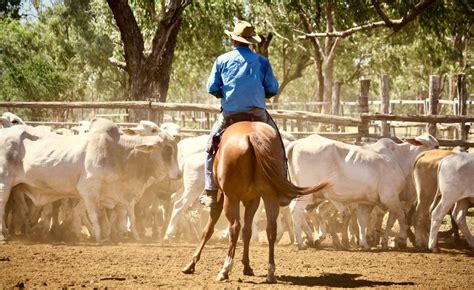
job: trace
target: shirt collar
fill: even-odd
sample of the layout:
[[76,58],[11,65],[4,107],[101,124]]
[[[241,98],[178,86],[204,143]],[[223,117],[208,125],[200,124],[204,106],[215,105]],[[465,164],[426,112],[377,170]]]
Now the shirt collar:
[[234,47],[235,50],[244,51],[251,51],[250,48],[250,47],[243,46],[239,45],[238,45]]

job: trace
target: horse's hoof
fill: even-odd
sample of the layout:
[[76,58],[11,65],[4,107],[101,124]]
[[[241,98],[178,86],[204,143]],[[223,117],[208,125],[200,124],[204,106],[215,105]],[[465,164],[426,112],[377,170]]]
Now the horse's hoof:
[[194,262],[190,262],[188,265],[183,268],[182,273],[187,274],[193,274],[195,271],[195,266]]
[[252,268],[248,267],[249,268],[244,268],[243,273],[244,275],[249,276],[254,276],[254,273]]
[[273,276],[267,276],[266,278],[266,282],[272,284],[278,283],[277,282],[277,281],[276,277],[272,275]]
[[216,281],[220,281],[218,282],[229,280],[229,276],[228,273],[223,272],[219,272],[219,274],[217,276]]

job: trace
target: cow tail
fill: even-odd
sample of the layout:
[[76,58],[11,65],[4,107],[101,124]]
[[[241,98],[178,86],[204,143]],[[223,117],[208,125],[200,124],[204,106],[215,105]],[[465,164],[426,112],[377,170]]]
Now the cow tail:
[[306,195],[318,192],[327,186],[329,182],[325,182],[309,187],[299,187],[288,181],[281,168],[281,161],[271,150],[272,146],[271,141],[267,138],[262,137],[256,133],[254,133],[249,135],[249,140],[254,150],[257,163],[257,165],[261,170],[267,180],[273,187],[280,196],[287,200],[290,200],[302,195]]

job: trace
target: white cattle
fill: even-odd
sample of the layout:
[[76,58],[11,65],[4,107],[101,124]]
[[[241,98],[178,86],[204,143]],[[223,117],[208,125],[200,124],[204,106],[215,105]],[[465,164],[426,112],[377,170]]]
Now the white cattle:
[[78,135],[82,135],[90,131],[91,122],[86,120],[83,120],[78,123],[78,126],[75,126],[71,128],[71,131]]
[[341,212],[346,205],[353,203],[358,204],[359,242],[363,248],[369,249],[366,238],[366,229],[369,213],[374,205],[381,204],[389,209],[398,220],[400,225],[399,242],[406,242],[407,229],[404,212],[399,199],[399,194],[404,188],[406,179],[411,172],[415,158],[421,152],[435,148],[439,146],[438,141],[429,134],[424,134],[401,144],[397,144],[389,139],[382,139],[372,145],[360,146],[350,145],[315,135],[293,142],[288,151],[290,173],[298,186],[307,186],[329,179],[330,186],[322,191],[318,196],[329,199]]
[[440,161],[438,173],[438,193],[441,197],[440,201],[433,211],[431,217],[431,224],[428,248],[435,252],[439,251],[437,247],[438,230],[445,215],[453,208],[452,215],[471,248],[474,249],[474,239],[466,223],[466,215],[469,208],[474,202],[474,184],[471,179],[474,175],[474,154],[466,153],[458,153],[447,156]]
[[168,122],[163,123],[159,126],[155,123],[151,121],[145,120],[141,120],[137,126],[129,128],[125,128],[121,130],[129,135],[151,136],[156,135],[161,132],[165,132],[171,136],[176,137],[180,136],[180,126],[174,123]]
[[149,182],[160,180],[166,177],[179,178],[179,172],[176,159],[176,142],[167,134],[149,137],[126,136],[121,134],[117,126],[110,121],[103,119],[95,119],[92,123],[90,132],[82,136],[63,136],[55,134],[48,134],[27,126],[19,126],[3,129],[0,138],[0,171],[0,219],[2,223],[0,230],[0,240],[4,240],[3,232],[4,224],[4,209],[12,188],[17,187],[23,188],[36,205],[41,205],[66,197],[81,197],[84,201],[97,240],[101,240],[101,230],[99,225],[98,210],[101,204],[121,204],[127,206],[133,205]]

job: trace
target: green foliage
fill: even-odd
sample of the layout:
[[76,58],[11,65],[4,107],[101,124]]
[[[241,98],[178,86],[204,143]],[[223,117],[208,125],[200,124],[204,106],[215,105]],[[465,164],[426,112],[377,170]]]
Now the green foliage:
[[[76,0],[56,1],[50,9],[42,9],[37,21],[16,20],[19,1],[0,1],[0,100],[126,100],[128,85],[126,72],[110,63],[109,57],[124,62],[121,38],[106,0]],[[412,98],[421,90],[427,90],[429,74],[448,75],[462,71],[468,74],[468,81],[473,82],[472,50],[464,46],[466,39],[472,39],[473,30],[472,5],[467,0],[438,0],[414,21],[396,33],[385,28],[355,34],[340,41],[335,60],[334,80],[343,80],[342,100],[355,100],[359,91],[358,77],[367,76],[372,78],[372,98],[378,98],[378,79],[381,73],[390,74],[391,98]],[[269,57],[278,79],[282,82],[284,73],[290,71],[303,59],[315,61],[310,42],[299,38],[304,30],[299,13],[304,12],[314,32],[322,32],[326,30],[325,0],[194,0],[184,11],[173,63],[168,100],[183,102],[211,102],[215,100],[205,92],[205,84],[213,62],[217,56],[231,48],[229,39],[224,33],[224,29],[233,29],[233,18],[246,19],[255,24],[258,33],[264,35],[271,31],[274,36],[269,48]],[[336,30],[341,31],[380,19],[368,0],[348,0],[344,1],[333,1],[333,13]],[[130,4],[144,37],[146,54],[149,50],[164,1],[129,0]],[[310,65],[303,72],[301,77],[291,82],[285,89],[281,101],[312,101],[316,82],[315,65]],[[381,1],[381,8],[391,19],[398,19],[416,4],[417,0],[403,1]]]
[[21,0],[0,0],[0,17],[9,17],[15,19],[19,19],[20,17],[19,12],[21,5]]
[[0,20],[0,51],[2,52],[0,56],[0,67],[3,67],[0,78],[0,99],[5,100],[60,100],[65,94],[69,87],[73,85],[73,80],[71,76],[62,72],[64,68],[56,55],[51,53],[51,45],[49,35],[45,34],[40,25],[33,26],[29,25],[22,25],[18,20],[7,19]]

